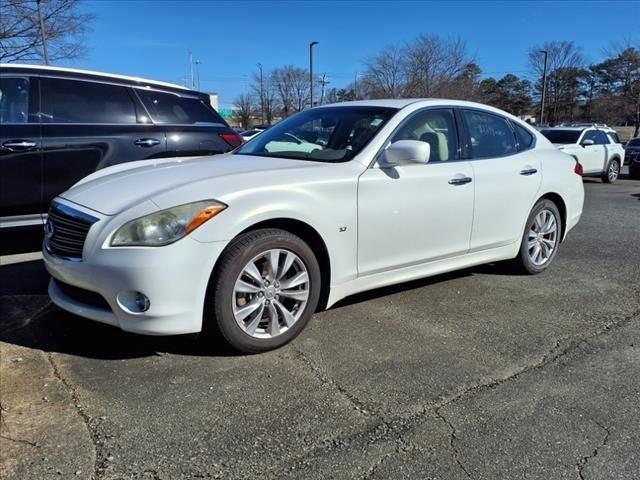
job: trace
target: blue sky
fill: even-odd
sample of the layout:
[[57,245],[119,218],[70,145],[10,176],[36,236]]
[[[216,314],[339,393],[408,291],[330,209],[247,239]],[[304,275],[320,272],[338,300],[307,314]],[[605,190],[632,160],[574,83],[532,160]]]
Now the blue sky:
[[308,66],[308,41],[316,40],[315,70],[320,74],[327,73],[332,86],[343,86],[352,81],[356,71],[362,71],[362,60],[388,44],[410,40],[421,33],[460,36],[466,40],[471,54],[475,56],[485,75],[499,76],[509,72],[527,75],[526,51],[532,45],[551,40],[573,40],[582,47],[588,60],[597,62],[610,44],[628,39],[640,42],[640,1],[603,1],[417,2],[391,2],[381,1],[359,2],[269,2],[177,1],[87,0],[83,7],[97,15],[87,42],[88,56],[71,63],[75,67],[142,76],[179,83],[189,72],[188,51],[192,50],[195,59],[200,60],[201,90],[218,91],[222,105],[229,105],[238,94],[245,91],[258,62],[267,69],[286,64]]

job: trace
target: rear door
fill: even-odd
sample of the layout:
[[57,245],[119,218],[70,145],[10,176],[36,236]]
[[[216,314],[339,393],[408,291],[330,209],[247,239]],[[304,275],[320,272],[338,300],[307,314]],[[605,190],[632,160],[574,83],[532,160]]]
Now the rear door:
[[542,178],[540,161],[534,149],[534,136],[524,128],[499,115],[481,110],[462,109],[462,115],[467,132],[466,140],[470,146],[471,161],[475,182],[473,224],[470,245],[471,252],[504,246],[520,240],[531,207],[536,198]]
[[37,114],[39,109],[38,78],[12,73],[0,75],[0,227],[20,227],[41,224],[40,209],[42,190],[41,138],[39,118]]
[[166,140],[163,132],[154,126],[131,88],[121,85],[79,79],[50,77],[40,78],[42,97],[43,194],[41,207],[45,212],[51,200],[82,178],[99,169],[119,163],[166,156]]
[[[585,174],[594,173],[599,173],[603,171],[606,160],[606,150],[602,138],[598,135],[599,131],[593,130],[587,130],[580,141],[580,143],[584,150],[579,156],[579,160],[583,167]],[[595,143],[591,145],[585,145],[584,140],[590,140]]]
[[226,123],[210,105],[205,95],[199,96],[194,93],[179,94],[175,92],[136,88],[136,92],[150,114],[154,123],[158,125],[165,134],[167,139],[167,156],[176,156],[210,155],[224,153],[241,144],[242,138],[231,130]]

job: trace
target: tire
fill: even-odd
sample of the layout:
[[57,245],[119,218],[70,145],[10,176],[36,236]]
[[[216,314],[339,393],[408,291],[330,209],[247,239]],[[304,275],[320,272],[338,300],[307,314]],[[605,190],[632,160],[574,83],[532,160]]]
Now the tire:
[[[214,272],[205,310],[205,325],[214,328],[233,348],[242,353],[259,353],[277,348],[289,342],[302,331],[315,311],[318,303],[321,289],[321,276],[319,264],[312,250],[303,240],[287,231],[276,229],[260,229],[240,235],[225,249]],[[295,284],[306,277],[308,282]]]
[[620,161],[617,159],[613,159],[609,164],[607,171],[603,174],[601,178],[602,178],[603,182],[613,184],[618,179],[620,172]]
[[[529,215],[521,241],[520,249],[518,255],[513,262],[517,270],[523,273],[530,274],[537,274],[546,270],[556,256],[562,235],[562,225],[560,213],[555,203],[548,199],[542,199],[536,203]],[[548,234],[541,237],[538,236],[540,215],[543,212],[553,216],[553,222],[555,226],[555,235]],[[535,245],[532,249],[529,243],[534,241],[538,244],[538,248],[542,251],[544,256],[545,249],[542,244],[546,245],[547,249],[551,246],[550,241],[553,241],[553,247],[550,253],[543,262],[536,261],[535,251]]]
[[632,169],[630,166],[629,171],[629,178],[635,180],[640,179],[640,168]]

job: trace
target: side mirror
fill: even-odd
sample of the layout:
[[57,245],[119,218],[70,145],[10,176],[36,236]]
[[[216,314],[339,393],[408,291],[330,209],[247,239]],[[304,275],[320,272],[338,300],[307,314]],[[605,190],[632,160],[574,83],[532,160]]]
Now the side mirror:
[[430,155],[430,144],[425,142],[414,140],[401,140],[389,145],[387,149],[383,153],[380,163],[382,167],[391,167],[412,164],[424,164],[428,163]]
[[594,140],[590,139],[586,139],[581,142],[581,146],[585,147],[587,146],[591,146],[595,144]]

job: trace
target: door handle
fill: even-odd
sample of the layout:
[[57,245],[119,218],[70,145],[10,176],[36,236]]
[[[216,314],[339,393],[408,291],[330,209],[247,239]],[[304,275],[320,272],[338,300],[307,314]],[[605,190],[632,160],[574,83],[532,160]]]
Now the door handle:
[[448,183],[455,186],[462,185],[472,182],[472,178],[464,176],[459,176],[461,177],[455,177],[449,180]]
[[2,147],[10,151],[22,151],[29,150],[36,147],[38,143],[28,140],[13,140],[2,143]]
[[161,142],[160,140],[152,138],[142,138],[135,141],[134,142],[135,145],[143,147],[152,147],[160,144]]
[[526,168],[520,171],[520,175],[527,176],[533,175],[533,174],[537,173],[537,169],[533,168]]

